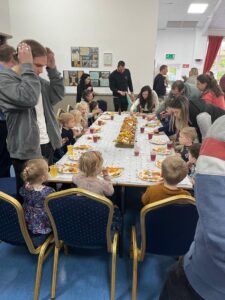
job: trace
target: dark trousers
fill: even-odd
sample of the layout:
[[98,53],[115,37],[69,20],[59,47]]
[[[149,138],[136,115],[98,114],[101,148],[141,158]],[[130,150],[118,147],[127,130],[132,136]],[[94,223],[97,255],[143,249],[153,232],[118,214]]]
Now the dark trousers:
[[166,281],[161,294],[159,300],[204,300],[192,287],[188,281],[183,268],[183,261],[181,258],[180,261],[175,264],[170,270]]
[[10,177],[10,167],[12,163],[10,157],[9,153],[7,149],[6,138],[7,140],[7,129],[6,122],[4,121],[0,121],[0,178],[5,177]]
[[118,112],[118,111],[120,107],[121,111],[127,111],[128,106],[128,102],[126,96],[123,96],[119,97],[114,97],[113,99],[115,111]]
[[42,144],[41,147],[41,152],[43,157],[48,161],[48,165],[52,165],[53,163],[53,159],[54,151],[52,146],[50,142],[46,144]]
[[24,165],[27,160],[23,160],[15,159],[12,158],[12,163],[15,171],[16,181],[17,200],[22,204],[23,202],[23,198],[20,196],[19,191],[20,187],[22,187],[24,183],[23,182],[22,177],[21,179],[21,174],[24,168]]

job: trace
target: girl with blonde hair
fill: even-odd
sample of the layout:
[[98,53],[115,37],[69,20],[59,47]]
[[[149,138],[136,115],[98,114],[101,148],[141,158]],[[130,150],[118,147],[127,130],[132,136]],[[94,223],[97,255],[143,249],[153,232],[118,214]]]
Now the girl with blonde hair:
[[25,185],[21,187],[19,192],[22,197],[24,201],[23,206],[24,210],[25,218],[28,228],[32,234],[47,234],[52,231],[50,224],[47,214],[44,207],[44,201],[46,197],[50,194],[55,191],[53,188],[44,185],[43,183],[47,181],[48,177],[48,162],[44,159],[33,159],[26,162],[23,171],[21,175]]
[[[114,193],[114,189],[109,175],[108,174],[107,170],[103,168],[103,159],[101,153],[98,151],[89,151],[82,154],[80,158],[78,163],[80,172],[73,176],[72,180],[75,185],[79,188],[85,189],[91,192],[96,193],[100,195],[110,196]],[[102,172],[103,179],[97,178]]]

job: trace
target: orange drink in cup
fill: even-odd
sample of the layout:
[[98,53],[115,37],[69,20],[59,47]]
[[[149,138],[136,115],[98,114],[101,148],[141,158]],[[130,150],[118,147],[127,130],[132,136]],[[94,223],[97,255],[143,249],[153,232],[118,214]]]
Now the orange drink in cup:
[[48,168],[50,168],[50,173],[51,177],[56,177],[58,173],[58,170],[56,165],[52,165]]
[[67,145],[67,150],[69,155],[73,155],[73,145]]

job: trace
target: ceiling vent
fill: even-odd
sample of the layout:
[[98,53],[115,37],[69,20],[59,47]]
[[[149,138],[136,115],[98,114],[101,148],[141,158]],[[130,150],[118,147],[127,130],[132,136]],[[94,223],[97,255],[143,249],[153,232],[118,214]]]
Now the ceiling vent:
[[185,28],[187,29],[196,28],[196,27],[198,23],[198,21],[168,21],[167,24],[167,28],[178,28],[185,29]]

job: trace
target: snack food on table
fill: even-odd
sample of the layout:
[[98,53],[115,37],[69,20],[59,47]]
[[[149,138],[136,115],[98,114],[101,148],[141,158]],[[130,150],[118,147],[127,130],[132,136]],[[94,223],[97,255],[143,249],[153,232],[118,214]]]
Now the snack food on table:
[[116,147],[129,147],[133,148],[134,147],[135,137],[135,133],[137,122],[137,118],[132,116],[130,116],[125,118],[121,127],[119,135],[117,136],[116,143]]
[[150,143],[154,144],[161,145],[167,144],[166,140],[156,136],[152,136],[154,137],[150,140]]
[[58,167],[58,171],[59,173],[68,174],[77,174],[79,172],[78,165],[77,163],[66,163],[56,166]]
[[75,146],[74,149],[81,150],[91,150],[93,147],[90,145],[83,144],[81,145]]
[[116,177],[121,176],[122,173],[124,169],[119,167],[115,167],[109,166],[105,168],[108,172],[109,175],[113,177]]
[[[93,135],[88,135],[87,138],[88,140],[92,140],[93,139]],[[98,139],[101,139],[101,136],[97,135],[94,136]]]
[[166,149],[168,148],[162,147],[154,147],[153,150],[155,152],[158,154],[165,155],[170,155],[171,154],[171,150]]
[[161,168],[162,164],[162,163],[165,158],[164,159],[160,159],[155,162],[156,167]]
[[155,182],[160,181],[164,178],[161,177],[161,173],[158,171],[145,169],[143,170],[138,173],[138,177],[143,180],[148,181]]

